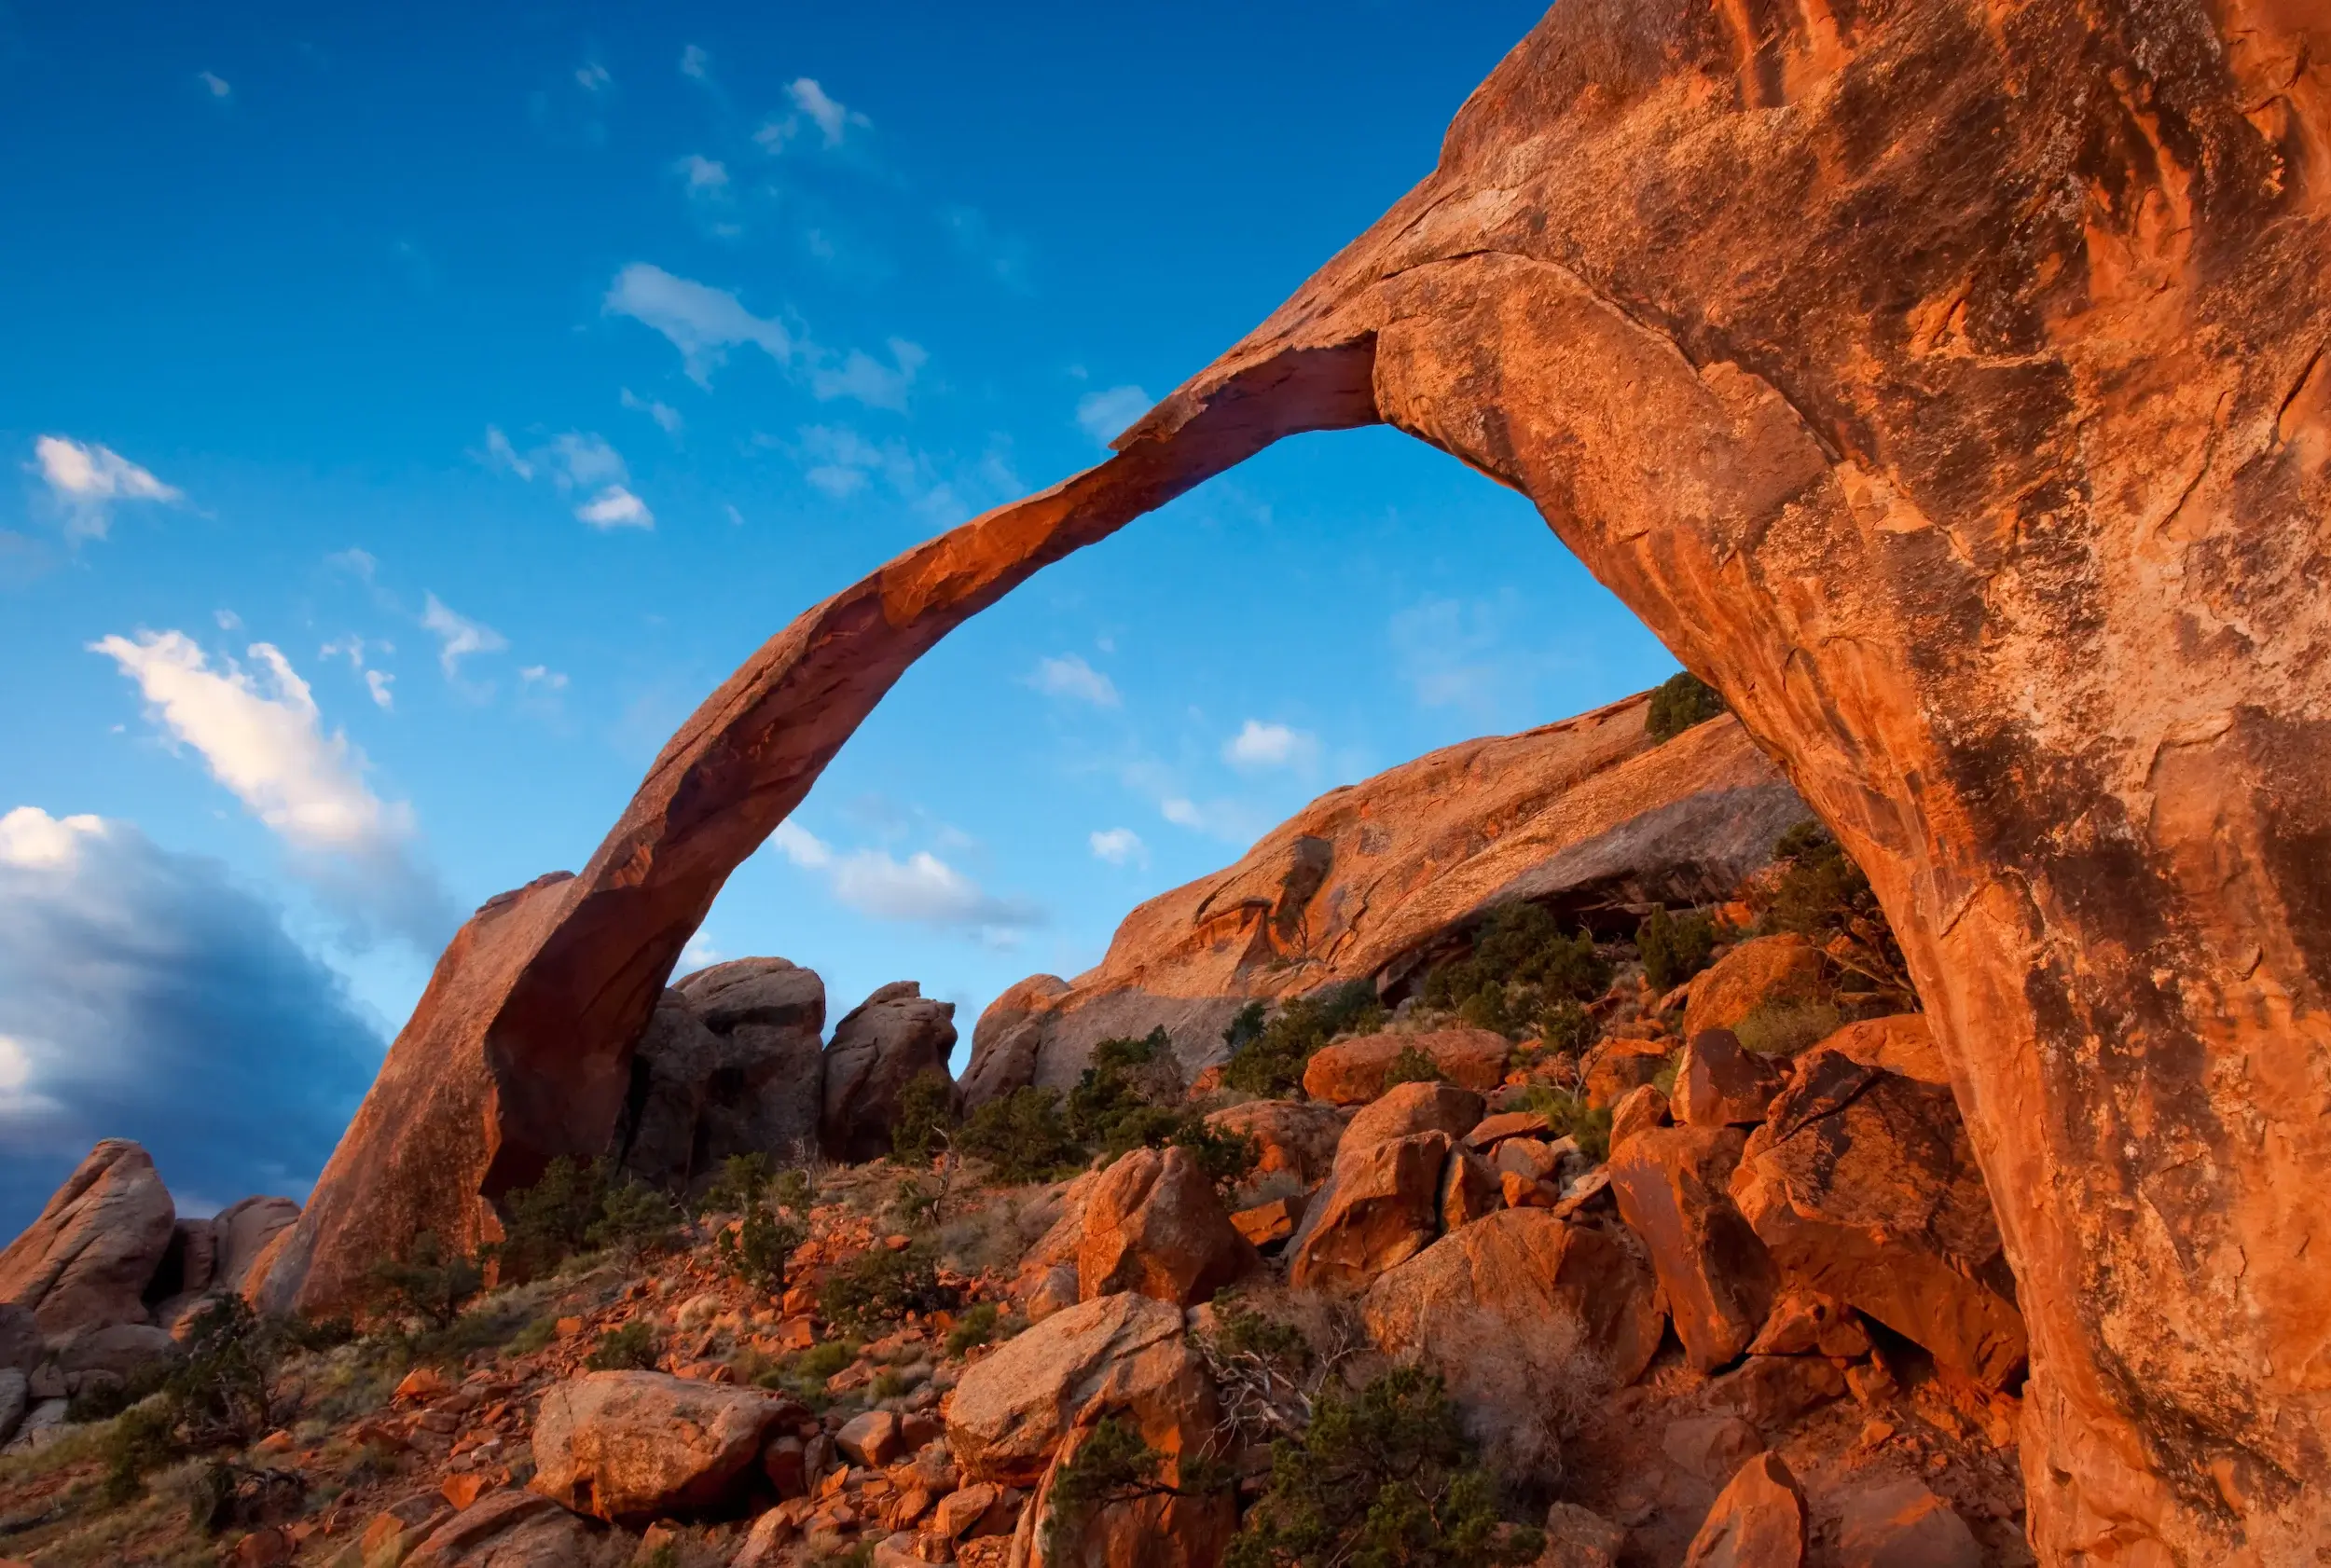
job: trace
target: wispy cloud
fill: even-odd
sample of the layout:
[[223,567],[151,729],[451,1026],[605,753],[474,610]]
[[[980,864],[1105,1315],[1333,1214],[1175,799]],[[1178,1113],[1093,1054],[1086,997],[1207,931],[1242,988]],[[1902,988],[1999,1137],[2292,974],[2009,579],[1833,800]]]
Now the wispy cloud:
[[432,592],[426,594],[421,625],[440,640],[438,663],[448,682],[465,689],[461,665],[463,658],[506,651],[510,645],[505,638],[493,628],[455,612]]
[[709,199],[725,196],[731,185],[730,172],[723,162],[696,154],[690,154],[677,160],[673,166],[674,172],[691,196]]
[[1282,724],[1248,719],[1237,735],[1224,744],[1222,754],[1224,761],[1238,769],[1250,770],[1305,765],[1317,760],[1319,749],[1316,736]]
[[622,485],[609,485],[575,509],[575,516],[590,526],[603,530],[623,528],[653,529],[655,521],[653,512],[638,496]]
[[918,344],[894,337],[887,341],[892,359],[889,366],[860,350],[850,350],[838,365],[822,365],[811,372],[811,392],[821,402],[846,397],[873,407],[902,411],[905,408],[907,392],[929,355]]
[[344,911],[384,925],[428,952],[450,927],[450,905],[436,878],[413,857],[414,817],[409,805],[384,802],[364,783],[365,759],[341,732],[325,735],[311,690],[277,648],[262,641],[245,650],[255,672],[224,657],[215,670],[194,640],[175,631],[106,637],[88,646],[111,659],[140,687],[151,719],[172,741],[200,752],[213,776],[294,851],[294,864]]
[[627,387],[621,390],[621,406],[627,409],[646,414],[669,435],[678,437],[685,423],[678,409],[658,400],[640,398]]
[[984,891],[976,882],[928,851],[916,851],[902,860],[882,848],[838,851],[790,818],[772,834],[768,843],[795,866],[817,874],[843,905],[877,919],[927,926],[971,935],[992,945],[1012,946],[1020,933],[1043,922],[1041,910],[1022,901],[1000,899]]
[[[368,665],[367,653],[375,649],[382,653],[393,653],[393,645],[383,642],[372,642],[353,633],[325,644],[319,651],[319,658],[344,658],[365,683],[371,700],[382,710],[393,710],[393,674]],[[232,618],[221,615],[222,629],[236,629],[228,623]]]
[[701,47],[692,43],[683,48],[678,68],[683,76],[700,82],[710,82],[710,55]]
[[[520,452],[498,427],[489,426],[481,461],[530,483],[540,473],[546,473],[558,490],[588,490],[589,496],[574,507],[575,517],[597,530],[654,527],[653,510],[629,488],[628,467],[619,451],[597,433],[566,432],[543,446]],[[626,390],[623,395],[626,406],[643,408],[669,432],[678,430],[680,415],[661,403],[643,404]]]
[[960,253],[996,281],[1014,292],[1025,293],[1030,290],[1031,250],[1026,241],[998,231],[983,213],[972,207],[959,205],[943,208],[939,214]]
[[613,86],[613,76],[603,64],[593,62],[577,68],[573,74],[576,84],[586,92],[596,95],[604,92]]
[[212,71],[206,69],[196,73],[196,81],[214,99],[224,100],[231,97],[233,89],[230,84]]
[[1094,857],[1109,864],[1121,865],[1136,862],[1145,865],[1149,862],[1147,848],[1138,834],[1130,828],[1120,827],[1091,832],[1088,836],[1089,846]]
[[1088,703],[1104,708],[1120,707],[1121,695],[1109,677],[1092,667],[1081,655],[1073,654],[1042,657],[1026,680],[1028,684],[1047,695]]
[[184,493],[101,443],[84,443],[61,435],[42,435],[34,441],[33,468],[65,511],[69,535],[103,539],[110,527],[110,507],[118,502],[181,503]]
[[1394,613],[1389,624],[1389,639],[1400,676],[1420,707],[1455,708],[1487,723],[1525,710],[1546,662],[1545,654],[1519,629],[1527,612],[1511,594],[1490,599],[1428,598]]
[[1150,409],[1153,403],[1147,392],[1138,385],[1125,384],[1084,394],[1076,405],[1076,423],[1097,443],[1105,447]]
[[729,349],[743,346],[758,347],[781,365],[790,365],[795,352],[794,337],[783,323],[751,313],[734,293],[676,276],[650,263],[634,263],[624,268],[611,284],[601,306],[606,313],[634,319],[664,336],[681,352],[687,374],[701,385],[710,385],[710,372],[725,363]]
[[801,135],[806,126],[817,130],[824,148],[839,148],[851,130],[870,128],[873,121],[864,114],[848,109],[813,78],[801,76],[789,85],[786,90],[793,112],[768,120],[755,134],[755,141],[773,154]]
[[877,479],[928,522],[945,526],[961,520],[984,505],[1026,492],[1001,447],[993,447],[973,463],[955,466],[944,475],[936,459],[895,436],[877,444],[847,426],[803,426],[791,445],[765,435],[756,440],[789,451],[802,466],[805,479],[821,493],[838,502],[859,496]]

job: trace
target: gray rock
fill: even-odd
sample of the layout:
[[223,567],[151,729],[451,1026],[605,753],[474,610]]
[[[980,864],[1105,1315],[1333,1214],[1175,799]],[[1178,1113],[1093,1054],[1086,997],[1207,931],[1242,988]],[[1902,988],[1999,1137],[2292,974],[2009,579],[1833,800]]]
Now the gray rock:
[[174,1237],[175,1207],[145,1149],[127,1140],[101,1141],[48,1202],[39,1217],[0,1255],[0,1300],[29,1309],[41,1332],[51,1339],[115,1325],[148,1321],[145,1294]]
[[37,1324],[29,1309],[13,1303],[0,1303],[0,1368],[29,1372],[38,1365],[44,1354],[44,1341]]
[[175,1356],[178,1348],[168,1331],[146,1324],[118,1324],[77,1335],[57,1345],[57,1363],[66,1375],[69,1387],[81,1386],[77,1381],[90,1374],[106,1374],[128,1382],[145,1368]]
[[18,1427],[14,1437],[0,1452],[13,1454],[35,1451],[61,1437],[67,1424],[66,1414],[69,1400],[60,1396],[41,1400],[32,1406]]
[[821,1143],[828,1157],[854,1162],[880,1157],[890,1150],[890,1132],[904,1086],[921,1073],[934,1070],[950,1080],[948,1060],[958,1037],[953,1022],[954,1004],[923,998],[916,982],[897,982],[879,988],[838,1024],[825,1053]]
[[4,1445],[14,1437],[30,1406],[29,1382],[25,1373],[13,1368],[0,1370],[0,1445]]

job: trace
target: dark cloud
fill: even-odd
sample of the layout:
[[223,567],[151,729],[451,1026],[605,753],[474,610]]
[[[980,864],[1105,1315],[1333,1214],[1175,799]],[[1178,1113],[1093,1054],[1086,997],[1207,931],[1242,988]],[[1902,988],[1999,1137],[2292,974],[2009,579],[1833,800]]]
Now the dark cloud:
[[356,1010],[341,979],[286,935],[280,908],[233,883],[220,861],[162,849],[131,824],[80,816],[59,819],[27,806],[0,817],[0,1237],[16,1233],[99,1136],[126,1136],[145,1145],[182,1205],[222,1204],[261,1191],[304,1198],[376,1069],[384,1043]]

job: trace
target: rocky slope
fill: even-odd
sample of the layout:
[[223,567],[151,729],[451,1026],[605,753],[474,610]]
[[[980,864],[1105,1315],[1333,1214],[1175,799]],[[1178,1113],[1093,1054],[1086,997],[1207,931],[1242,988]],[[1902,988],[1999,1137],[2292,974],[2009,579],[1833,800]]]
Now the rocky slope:
[[1392,996],[1496,904],[1538,901],[1573,920],[1593,914],[1629,932],[1651,901],[1691,904],[1720,896],[1769,859],[1775,839],[1809,813],[1734,720],[1717,719],[1657,747],[1644,736],[1648,695],[1520,735],[1463,742],[1330,792],[1265,836],[1230,868],[1148,900],[1123,921],[1101,965],[1071,981],[1039,974],[1007,990],[980,1018],[962,1092],[972,1106],[1030,1083],[1064,1090],[1076,1081],[1097,1040],[1166,1027],[1190,1074],[1221,1056],[1223,1027],[1245,1002],[1311,992],[1340,980],[1372,979]]

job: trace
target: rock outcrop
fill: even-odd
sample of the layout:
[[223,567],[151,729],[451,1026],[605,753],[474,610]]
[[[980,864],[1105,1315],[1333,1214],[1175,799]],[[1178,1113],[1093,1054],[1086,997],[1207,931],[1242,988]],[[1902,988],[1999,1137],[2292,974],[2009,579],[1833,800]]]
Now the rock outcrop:
[[[914,657],[1037,570],[1290,433],[1385,421],[1532,497],[1564,543],[1725,701],[1869,875],[1925,1004],[1991,1187],[2034,1349],[2025,1462],[2036,1547],[2050,1561],[2283,1562],[2331,1534],[2331,1381],[2323,1379],[2331,1263],[2319,1204],[2331,1138],[2313,1084],[2331,1018],[2331,916],[2321,848],[2331,830],[2331,604],[2320,520],[2331,507],[2331,36],[2316,10],[2255,0],[1923,0],[1848,13],[1591,1],[1553,7],[1458,113],[1432,172],[1250,335],[1123,434],[1106,463],[923,544],[802,616],[692,715],[586,869],[493,901],[458,935],[267,1282],[269,1298],[326,1303],[422,1228],[466,1245],[492,1232],[490,1200],[558,1154],[603,1148],[661,983],[729,872],[798,804],[826,762]],[[1196,947],[1223,977],[1281,929],[1330,931],[1314,894],[1334,872],[1303,823],[1245,881],[1212,882],[1126,953]],[[1289,982],[1374,970],[1358,941],[1314,967],[1306,935]],[[1678,767],[1720,724],[1648,754]],[[1458,902],[1449,855],[1412,860]],[[1192,976],[1173,994],[1213,1004],[1228,982]]]
[[1772,1121],[1752,1135],[1730,1185],[1734,1201],[1782,1269],[1800,1284],[1840,1300],[1927,1349],[1939,1362],[1992,1388],[2003,1387],[2022,1367],[2027,1348],[2023,1323],[2013,1301],[1993,1207],[1949,1091],[1863,1066],[1840,1052],[1817,1048],[1802,1061],[1798,1081],[1774,1102]]
[[752,1472],[770,1428],[787,1410],[786,1401],[760,1391],[708,1384],[651,1371],[588,1372],[545,1394],[533,1431],[534,1491],[566,1507],[613,1521],[644,1522],[668,1515],[710,1507],[721,1502]]
[[34,1223],[0,1254],[0,1301],[28,1309],[43,1334],[51,1341],[126,1324],[145,1324],[149,1316],[144,1297],[173,1240],[175,1206],[145,1148],[125,1140],[100,1141],[50,1199]]
[[1647,1245],[1678,1337],[1693,1365],[1705,1372],[1725,1366],[1746,1350],[1764,1322],[1779,1286],[1778,1273],[1766,1249],[1729,1195],[1729,1184],[1747,1140],[1738,1128],[1676,1126],[1638,1132],[1612,1153],[1609,1174],[1621,1217]]
[[1131,1291],[1184,1307],[1202,1302],[1255,1266],[1253,1249],[1234,1227],[1211,1184],[1188,1148],[1138,1148],[1122,1157],[1102,1173],[1084,1205],[1083,1235],[1077,1252],[1080,1298],[1087,1300]]
[[1692,1541],[1685,1560],[1686,1568],[1798,1568],[1805,1560],[1808,1520],[1803,1495],[1790,1471],[1778,1456],[1765,1451],[1747,1460],[1720,1492],[1704,1523]]
[[1414,1052],[1427,1059],[1444,1080],[1478,1093],[1487,1094],[1502,1083],[1511,1045],[1504,1037],[1486,1030],[1461,1028],[1414,1034],[1386,1033],[1341,1040],[1317,1051],[1304,1067],[1303,1089],[1314,1099],[1345,1106],[1367,1104],[1383,1093],[1390,1071],[1404,1052]]
[[890,1149],[890,1131],[905,1086],[920,1073],[934,1072],[952,1082],[947,1064],[958,1037],[952,1021],[955,1004],[924,998],[915,982],[899,982],[879,988],[837,1024],[824,1054],[821,1139],[828,1157],[855,1162],[879,1157]]
[[1265,836],[1234,865],[1152,899],[1125,917],[1100,966],[1072,981],[1033,976],[999,997],[978,1022],[964,1093],[973,1106],[1026,1083],[1064,1090],[1073,1084],[1099,1039],[1166,1027],[1191,1072],[1219,1054],[1223,1028],[1240,1007],[1366,977],[1399,985],[1500,902],[1531,898],[1573,912],[1661,899],[1688,904],[1718,898],[1768,859],[1774,840],[1807,812],[1732,721],[1720,719],[1657,748],[1642,733],[1648,698],[1639,696],[1552,726],[1451,746],[1324,796]]
[[1358,1112],[1344,1131],[1329,1176],[1309,1201],[1301,1225],[1287,1247],[1288,1279],[1296,1286],[1363,1290],[1381,1272],[1422,1250],[1439,1234],[1441,1172],[1448,1151],[1482,1120],[1483,1097],[1450,1083],[1400,1084]]
[[643,1182],[668,1190],[683,1190],[733,1155],[762,1152],[784,1159],[817,1148],[822,1111],[824,987],[818,974],[778,956],[732,960],[694,973],[663,994],[632,1057],[629,1088],[610,1146],[618,1164]]
[[1464,1225],[1375,1279],[1361,1302],[1366,1328],[1378,1348],[1398,1358],[1415,1359],[1436,1371],[1465,1410],[1469,1425],[1509,1482],[1558,1479],[1562,1441],[1613,1391],[1642,1374],[1658,1347],[1665,1320],[1651,1272],[1621,1243],[1596,1230],[1567,1225],[1542,1210],[1506,1210]]

